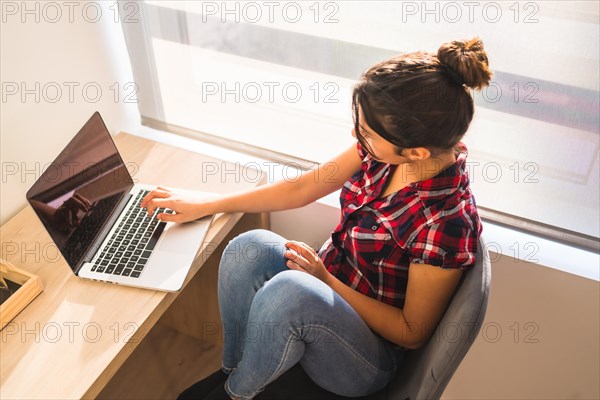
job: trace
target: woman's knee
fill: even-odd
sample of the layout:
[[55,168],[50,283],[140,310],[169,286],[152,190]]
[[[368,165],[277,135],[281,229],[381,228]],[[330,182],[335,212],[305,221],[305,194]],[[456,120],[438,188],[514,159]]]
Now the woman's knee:
[[295,270],[287,270],[278,274],[266,283],[257,294],[254,301],[259,309],[263,309],[268,308],[275,314],[282,318],[287,318],[302,317],[305,313],[318,314],[327,309],[331,308],[331,297],[326,294],[331,290],[327,285],[308,273]]
[[254,274],[257,270],[261,270],[274,263],[279,263],[284,262],[284,253],[285,239],[279,235],[267,230],[261,229],[256,229],[242,233],[231,240],[226,247],[221,257],[219,269],[219,275],[224,277],[233,273],[243,279],[241,275],[245,276]]

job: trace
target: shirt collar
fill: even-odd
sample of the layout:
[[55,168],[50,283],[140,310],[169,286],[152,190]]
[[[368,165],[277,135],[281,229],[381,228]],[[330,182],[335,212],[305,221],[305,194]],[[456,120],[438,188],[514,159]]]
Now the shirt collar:
[[468,177],[466,173],[466,160],[468,153],[467,147],[463,142],[459,142],[454,148],[456,161],[433,177],[411,184],[418,192],[419,197],[423,201],[429,201],[438,200],[453,194],[462,186],[465,186],[468,182]]

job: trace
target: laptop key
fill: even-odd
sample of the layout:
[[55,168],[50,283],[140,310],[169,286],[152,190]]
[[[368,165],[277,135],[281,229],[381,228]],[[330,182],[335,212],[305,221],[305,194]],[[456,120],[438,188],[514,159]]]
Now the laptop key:
[[157,243],[159,238],[164,230],[166,224],[165,222],[161,222],[156,229],[152,235],[151,239],[147,245],[146,250],[153,250]]
[[105,273],[109,274],[112,274],[114,270],[115,266],[114,265],[110,265],[106,268]]
[[117,275],[121,275],[125,267],[125,264],[120,263],[115,269],[113,273],[113,274]]
[[144,267],[144,265],[139,265],[139,264],[135,266],[134,269],[136,271],[142,271]]
[[141,272],[139,271],[132,271],[130,277],[134,277],[135,278],[139,277]]
[[[104,272],[105,267],[104,269],[104,267],[99,267],[97,270],[97,272],[101,273]],[[93,272],[93,269],[92,270]]]
[[130,268],[126,269],[125,269],[121,275],[124,276],[129,276],[130,272],[131,274],[132,269],[128,269]]

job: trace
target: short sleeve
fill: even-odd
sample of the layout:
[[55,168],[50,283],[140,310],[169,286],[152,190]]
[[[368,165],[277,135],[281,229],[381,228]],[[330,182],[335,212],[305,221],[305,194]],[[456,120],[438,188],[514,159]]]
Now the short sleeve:
[[475,264],[475,256],[477,252],[478,238],[478,232],[466,225],[454,223],[451,221],[431,225],[421,230],[409,246],[408,253],[409,263],[415,263],[426,264],[453,269],[467,269]]

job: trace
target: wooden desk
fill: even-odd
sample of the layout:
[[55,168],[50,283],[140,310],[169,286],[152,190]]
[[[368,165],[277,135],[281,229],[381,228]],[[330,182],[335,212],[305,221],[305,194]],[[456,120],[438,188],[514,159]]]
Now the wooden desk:
[[[264,216],[244,215],[245,226],[239,227],[242,214],[222,214],[217,216],[210,229],[185,283],[184,289],[175,294],[83,280],[73,274],[29,205],[0,229],[2,248],[1,256],[15,265],[40,276],[45,290],[31,303],[0,333],[0,399],[45,398],[67,399],[104,397],[147,396],[148,391],[156,398],[173,397],[188,384],[218,367],[220,356],[220,323],[216,301],[216,264],[225,239],[237,231],[269,225]],[[243,174],[240,165],[235,166],[242,179],[234,179],[231,172],[234,166],[228,165],[228,175],[222,174],[225,164],[219,160],[122,133],[115,137],[116,143],[135,181],[160,184],[188,189],[225,193],[256,186],[260,183],[255,179],[250,182],[242,178],[262,176],[256,172]],[[177,344],[190,347],[192,342],[196,358],[183,365],[182,359],[191,354],[176,354]],[[127,370],[118,371],[127,362]],[[147,387],[136,387],[144,381]],[[178,365],[167,365],[174,360]],[[210,268],[200,268],[210,264]]]

